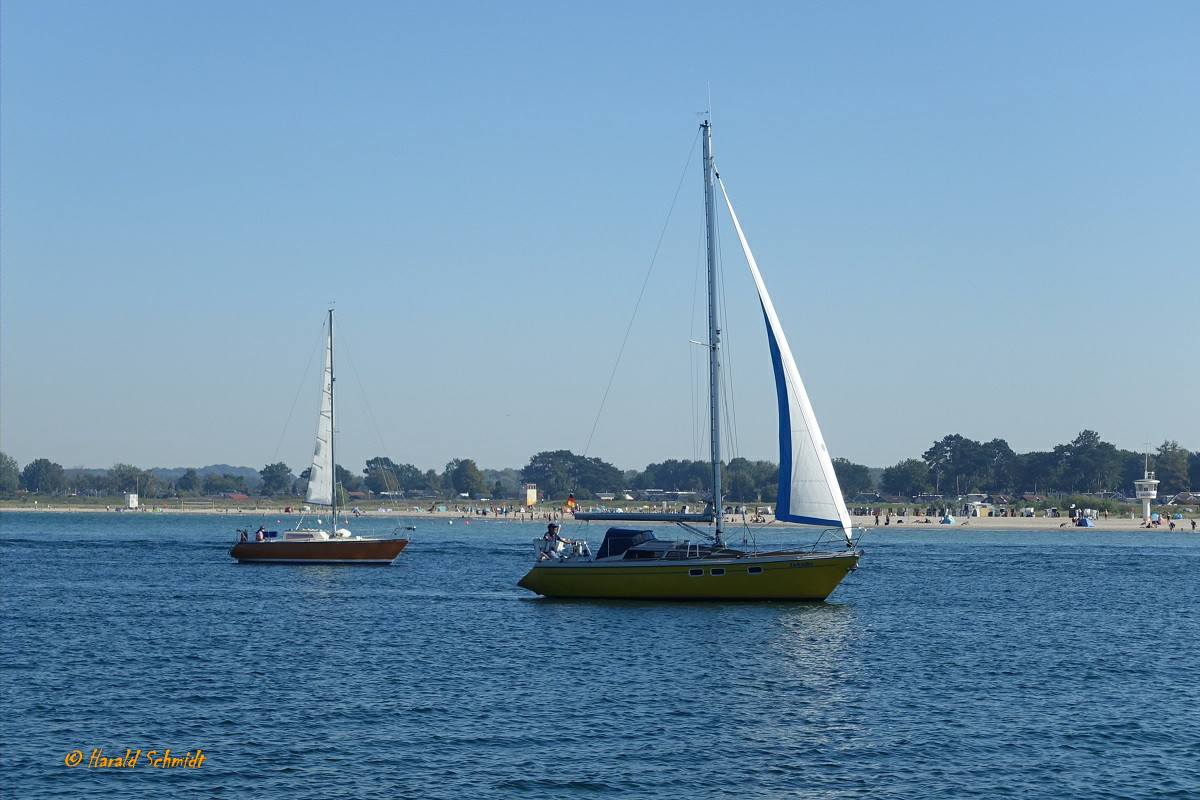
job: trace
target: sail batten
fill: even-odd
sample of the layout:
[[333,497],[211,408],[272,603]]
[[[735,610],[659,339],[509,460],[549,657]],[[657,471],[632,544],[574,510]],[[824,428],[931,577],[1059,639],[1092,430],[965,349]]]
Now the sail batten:
[[719,184],[757,289],[765,320],[777,391],[779,419],[780,475],[775,517],[781,521],[841,528],[850,540],[852,524],[822,435],[775,309],[723,182],[717,176]]
[[306,500],[310,503],[329,506],[333,506],[334,474],[332,440],[333,433],[332,418],[332,339],[327,346],[316,438],[316,444],[310,469]]

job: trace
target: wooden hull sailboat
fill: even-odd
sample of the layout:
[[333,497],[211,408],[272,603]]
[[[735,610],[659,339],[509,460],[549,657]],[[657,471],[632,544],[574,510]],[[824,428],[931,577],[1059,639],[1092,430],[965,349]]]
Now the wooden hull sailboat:
[[230,555],[241,563],[390,565],[409,543],[408,537],[378,539],[355,536],[345,529],[337,527],[338,507],[335,481],[336,469],[333,416],[334,411],[333,314],[331,309],[328,313],[328,332],[325,364],[315,449],[310,469],[306,498],[309,503],[330,507],[330,530],[300,528],[284,531],[280,537],[272,533],[250,541],[246,531],[241,532],[241,540],[231,548]]
[[373,539],[358,537],[318,540],[272,540],[237,542],[230,551],[230,555],[243,563],[344,564],[365,565],[390,565],[410,541],[404,538],[386,539]]
[[[667,514],[575,513],[579,521],[673,521],[706,543],[698,545],[687,539],[673,542],[658,539],[651,530],[609,528],[595,557],[586,542],[576,541],[570,551],[562,554],[560,542],[540,542],[536,562],[518,585],[547,597],[706,600],[824,600],[857,565],[861,554],[826,446],[775,309],[711,155],[711,126],[707,120],[701,125],[703,140],[705,215],[708,263],[709,389],[712,501],[703,514]],[[762,551],[730,548],[725,541],[721,466],[720,325],[718,321],[714,202],[714,189],[719,185],[757,290],[765,321],[778,401],[780,466],[775,518],[780,522],[825,528],[815,545]],[[697,524],[712,524],[713,533],[704,532]]]

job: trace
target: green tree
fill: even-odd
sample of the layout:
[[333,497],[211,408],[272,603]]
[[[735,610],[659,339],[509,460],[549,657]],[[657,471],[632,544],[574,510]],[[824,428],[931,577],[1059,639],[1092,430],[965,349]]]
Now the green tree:
[[985,491],[994,492],[1015,492],[1018,483],[1019,465],[1018,456],[1004,439],[994,439],[982,445],[982,455],[985,465],[986,479],[982,487]]
[[487,469],[481,469],[486,483],[492,486],[493,497],[516,497],[520,495],[520,472],[512,468],[506,468],[501,470]]
[[144,472],[139,468],[129,464],[119,463],[113,465],[108,472],[109,479],[114,489],[114,493],[141,493],[144,480]]
[[1116,485],[1124,492],[1131,496],[1134,491],[1134,482],[1143,478],[1148,459],[1146,454],[1123,449],[1118,451],[1119,469],[1119,478]]
[[952,492],[962,494],[980,489],[989,480],[986,455],[982,444],[957,434],[944,437],[921,455],[928,466],[936,490],[943,494]]
[[400,491],[399,485],[395,475],[391,470],[383,469],[374,469],[366,472],[365,476],[362,480],[362,485],[367,490],[379,494],[386,492],[395,492]]
[[[749,493],[750,501],[761,500],[765,503],[774,503],[775,495],[779,493],[779,469],[774,462],[764,461],[751,461],[747,458],[731,458],[725,469],[725,483],[731,482],[729,476],[740,474],[748,476],[754,488]],[[707,490],[710,480],[708,462],[687,462],[705,470],[700,485]],[[725,488],[726,495],[731,489]]]
[[365,463],[363,486],[375,493],[404,491],[422,487],[424,483],[424,476],[418,468],[411,464],[396,464],[388,457],[375,457]]
[[270,496],[288,493],[292,486],[294,479],[289,466],[281,461],[273,464],[266,465],[259,473],[263,482],[261,488],[262,494]]
[[541,452],[531,457],[529,463],[521,470],[520,479],[522,483],[537,483],[540,492],[549,498],[564,499],[573,491],[579,499],[587,499],[599,492],[620,490],[624,481],[623,473],[612,465],[598,458],[579,456],[567,450]]
[[1105,491],[1116,487],[1121,477],[1121,461],[1115,446],[1101,440],[1097,432],[1090,430],[1084,430],[1066,447],[1062,488],[1068,491],[1089,492]]
[[927,493],[931,487],[929,478],[930,467],[926,461],[918,459],[908,459],[885,469],[881,475],[880,488],[885,493],[908,497],[913,497],[917,495]]
[[617,491],[623,488],[623,472],[611,464],[596,457],[575,456],[572,471],[578,492],[582,498],[590,497],[600,492]]
[[465,494],[472,498],[477,498],[485,494],[486,488],[483,477],[474,460],[470,459],[454,459],[446,465],[445,474],[445,481],[453,490],[457,494]]
[[202,487],[202,481],[196,468],[188,468],[183,475],[176,482],[176,488],[180,493],[189,494],[195,494],[199,493]]
[[711,490],[711,463],[704,461],[698,461],[669,459],[663,462],[648,465],[634,480],[632,487],[642,489],[656,488],[672,491],[700,491]]
[[229,493],[248,493],[245,479],[242,475],[209,473],[202,478],[202,490],[204,495],[217,495]]
[[357,475],[344,468],[341,464],[335,466],[335,485],[339,486],[346,491],[356,491],[360,489],[362,481]]
[[31,492],[43,494],[54,494],[64,491],[68,486],[68,482],[62,466],[42,457],[30,463],[21,471],[21,477],[25,488]]
[[[772,503],[776,502],[778,492],[779,468],[774,462],[766,460],[758,460],[748,463],[747,469],[753,478],[759,501]],[[734,459],[730,461],[731,467],[741,459]]]
[[142,479],[140,483],[140,495],[145,498],[157,498],[166,496],[169,492],[169,486],[161,477],[152,470],[144,470],[142,473]]
[[1057,491],[1060,484],[1064,460],[1060,453],[1055,451],[1035,451],[1017,456],[1018,493],[1030,492],[1041,494]]
[[18,462],[13,458],[7,454],[0,452],[0,490],[4,496],[10,496],[16,492],[20,487],[20,482],[21,474]]
[[836,458],[831,461],[843,495],[846,499],[864,492],[868,492],[874,490],[874,483],[871,476],[870,468],[863,465],[856,464],[844,458]]
[[727,479],[724,492],[726,501],[740,503],[752,503],[759,501],[759,495],[752,476],[749,472],[738,470],[730,470],[727,474]]
[[153,471],[143,470],[133,465],[118,463],[108,470],[109,483],[117,494],[128,492],[136,493],[145,498],[161,497],[166,491],[166,484]]
[[1175,441],[1165,441],[1158,448],[1155,468],[1156,478],[1160,481],[1159,492],[1160,497],[1173,495],[1190,489],[1190,482],[1188,472],[1188,461],[1190,453]]
[[547,498],[565,499],[569,493],[577,488],[573,472],[575,456],[570,450],[561,450],[557,451],[545,451],[535,454],[521,472],[522,483],[535,483],[543,496]]
[[80,492],[89,493],[101,496],[111,496],[117,493],[110,475],[107,471],[101,474],[96,474],[89,472],[78,472],[71,479],[72,488]]

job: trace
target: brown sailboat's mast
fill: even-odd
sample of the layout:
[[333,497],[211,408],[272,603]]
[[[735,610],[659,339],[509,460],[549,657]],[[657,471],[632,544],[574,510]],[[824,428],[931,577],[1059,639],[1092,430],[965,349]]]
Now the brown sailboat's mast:
[[332,511],[330,537],[336,539],[338,504],[337,506],[338,486],[336,470],[337,466],[335,446],[334,395],[335,371],[334,373],[333,320],[334,312],[331,308],[328,312],[328,344],[330,379],[330,453],[332,474],[331,479],[331,499]]

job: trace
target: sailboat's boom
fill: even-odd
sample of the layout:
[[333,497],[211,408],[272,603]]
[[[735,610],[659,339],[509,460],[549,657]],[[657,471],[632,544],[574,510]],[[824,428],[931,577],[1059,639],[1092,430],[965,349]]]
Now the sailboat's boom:
[[578,512],[574,514],[574,519],[582,521],[669,522],[687,522],[710,523],[714,518],[711,508],[707,511],[702,513],[638,512],[625,513],[613,512]]

